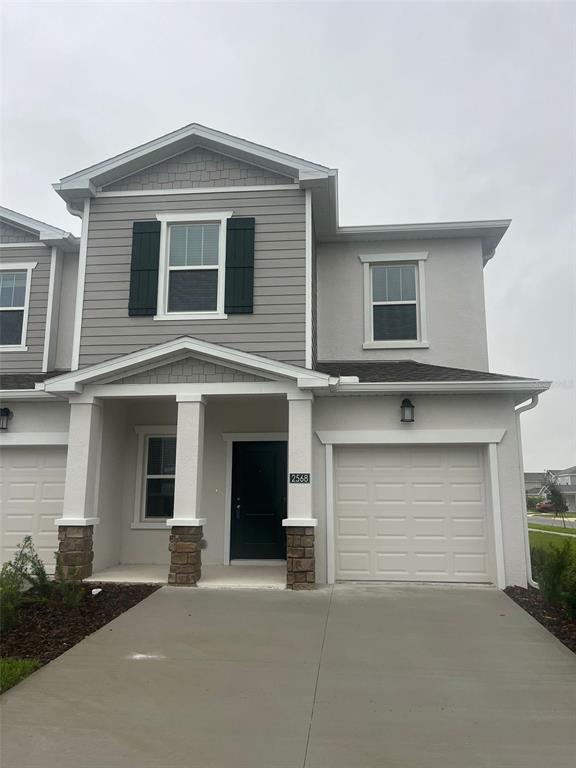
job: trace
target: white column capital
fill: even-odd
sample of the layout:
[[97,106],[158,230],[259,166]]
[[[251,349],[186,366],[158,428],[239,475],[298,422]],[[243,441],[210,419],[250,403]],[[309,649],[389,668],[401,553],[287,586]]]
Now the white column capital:
[[176,395],[176,401],[179,403],[198,403],[204,405],[206,404],[206,399],[204,395],[200,393],[180,393]]
[[307,391],[298,391],[296,392],[288,392],[286,396],[288,401],[314,401],[314,393]]

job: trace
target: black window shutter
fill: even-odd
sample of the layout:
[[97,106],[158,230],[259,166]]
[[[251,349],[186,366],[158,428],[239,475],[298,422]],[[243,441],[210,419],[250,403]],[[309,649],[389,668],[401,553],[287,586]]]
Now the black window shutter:
[[231,217],[227,223],[226,268],[225,293],[225,313],[230,314],[248,314],[253,312],[254,255],[254,243],[255,219],[248,217]]
[[151,316],[156,314],[157,303],[160,237],[160,221],[145,221],[133,223],[131,270],[129,302],[128,312],[129,316]]

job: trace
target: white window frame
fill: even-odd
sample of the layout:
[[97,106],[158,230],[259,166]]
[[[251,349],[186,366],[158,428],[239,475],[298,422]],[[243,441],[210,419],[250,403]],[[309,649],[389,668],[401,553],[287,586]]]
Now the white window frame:
[[[427,328],[425,278],[425,263],[428,257],[428,252],[408,252],[406,253],[374,254],[363,254],[358,257],[363,265],[364,295],[364,349],[374,349],[429,348]],[[373,302],[372,269],[374,265],[416,266],[416,301]],[[373,311],[374,304],[413,304],[416,303],[417,335],[416,340],[374,340]]]
[[131,524],[131,529],[161,530],[167,531],[166,520],[172,518],[146,518],[145,514],[146,494],[146,484],[148,477],[147,473],[148,445],[149,438],[158,437],[177,437],[177,425],[160,425],[158,426],[136,426],[135,430],[138,439],[137,452],[137,463],[135,497],[133,520]]
[[23,311],[23,315],[21,339],[19,344],[9,345],[0,345],[0,352],[25,352],[29,349],[26,344],[30,299],[32,276],[32,272],[36,267],[39,262],[10,262],[0,264],[0,272],[26,271],[26,283],[24,307],[12,307],[0,308],[0,311]]
[[[233,211],[219,212],[183,213],[179,212],[157,214],[156,219],[161,222],[157,313],[153,319],[162,321],[227,319],[224,309],[225,305],[225,281],[227,220],[233,215]],[[169,271],[176,269],[192,270],[197,269],[210,269],[208,265],[200,267],[169,267],[169,226],[176,223],[216,223],[220,225],[217,269],[218,273],[217,298],[217,309],[213,311],[168,312],[168,302]]]

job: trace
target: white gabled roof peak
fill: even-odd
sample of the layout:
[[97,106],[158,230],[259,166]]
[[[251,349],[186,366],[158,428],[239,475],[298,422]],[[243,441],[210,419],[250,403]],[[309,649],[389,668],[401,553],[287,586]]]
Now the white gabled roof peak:
[[118,179],[198,146],[232,155],[247,162],[269,168],[275,172],[299,179],[321,178],[333,175],[334,171],[326,167],[280,151],[195,123],[188,125],[62,178],[54,187],[61,196],[69,202],[74,197],[78,198],[81,191],[87,194],[93,194],[97,189],[107,185]]
[[154,367],[163,361],[167,362],[176,358],[181,359],[186,352],[231,367],[237,366],[263,376],[268,375],[271,379],[282,378],[289,379],[306,388],[327,387],[336,380],[328,375],[297,366],[277,361],[221,345],[199,340],[188,336],[180,338],[84,368],[79,369],[47,380],[36,387],[54,393],[67,393],[80,392],[85,385],[97,382],[104,383],[127,376],[132,372],[150,367]]
[[14,227],[28,231],[42,243],[53,244],[65,244],[74,245],[78,243],[78,239],[70,233],[41,221],[17,212],[5,207],[0,206],[0,220],[6,222]]

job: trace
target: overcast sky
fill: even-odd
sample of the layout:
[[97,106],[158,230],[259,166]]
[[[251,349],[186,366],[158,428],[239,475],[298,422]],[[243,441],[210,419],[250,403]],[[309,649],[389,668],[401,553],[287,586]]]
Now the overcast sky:
[[340,223],[371,224],[513,218],[513,224],[485,272],[491,370],[555,380],[537,408],[523,416],[525,468],[531,471],[576,464],[576,108],[576,5],[547,3],[179,3],[19,3],[3,4],[2,37],[1,200],[10,208],[79,233],[80,221],[70,216],[50,185],[61,177],[193,121],[339,169]]

